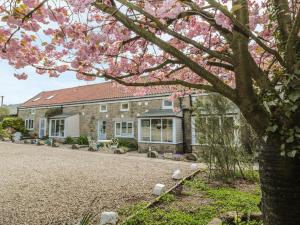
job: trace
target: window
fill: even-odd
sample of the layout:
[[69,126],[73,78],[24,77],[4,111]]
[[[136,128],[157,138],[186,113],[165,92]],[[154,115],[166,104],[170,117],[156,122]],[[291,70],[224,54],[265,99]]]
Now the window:
[[55,95],[52,95],[46,98],[48,100],[52,99]]
[[50,120],[50,136],[53,137],[64,137],[65,135],[65,120],[63,119],[54,119]]
[[31,119],[26,119],[25,122],[25,128],[28,130],[33,130],[33,120]]
[[30,111],[33,116],[36,112],[36,109],[31,109],[31,111]]
[[165,109],[173,109],[173,102],[166,99],[164,101],[163,99],[163,104],[162,108]]
[[167,118],[155,118],[151,119],[141,119],[140,139],[142,139],[139,141],[150,142],[163,142],[172,143],[174,139],[173,138],[173,119]]
[[37,101],[42,97],[39,97],[35,98],[33,101],[32,99],[33,102]]
[[[217,116],[207,116],[205,115],[193,121],[197,123],[197,124],[194,123],[194,131],[195,131],[193,143],[205,145],[210,143],[219,144],[233,143],[236,142],[236,132],[234,126],[235,121],[235,117],[233,115]],[[222,130],[223,128],[227,130]],[[222,137],[219,136],[222,135]]]
[[101,104],[100,107],[100,112],[107,112],[107,105],[105,104]]
[[116,122],[115,125],[115,136],[118,137],[134,137],[133,124],[133,122],[127,122],[123,121],[121,122]]
[[121,103],[121,105],[120,110],[123,111],[129,111],[129,103],[127,102],[123,102],[125,103]]

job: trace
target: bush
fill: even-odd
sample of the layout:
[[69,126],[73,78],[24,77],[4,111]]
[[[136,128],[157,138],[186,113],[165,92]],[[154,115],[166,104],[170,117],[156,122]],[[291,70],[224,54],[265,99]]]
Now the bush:
[[77,144],[82,145],[89,145],[89,142],[87,137],[85,136],[80,136],[79,138],[78,136],[77,143]]
[[64,142],[64,144],[75,144],[76,142],[76,140],[75,140],[71,137],[68,136],[68,138],[67,136]]
[[134,151],[138,149],[138,145],[136,140],[134,139],[119,139],[119,147],[125,147],[129,149],[129,151]]
[[5,129],[3,129],[2,124],[1,122],[0,125],[0,139],[7,138],[11,138],[11,134]]
[[2,126],[3,129],[12,128],[16,131],[19,132],[24,133],[22,134],[26,133],[25,125],[24,124],[24,120],[18,117],[7,117],[3,119]]

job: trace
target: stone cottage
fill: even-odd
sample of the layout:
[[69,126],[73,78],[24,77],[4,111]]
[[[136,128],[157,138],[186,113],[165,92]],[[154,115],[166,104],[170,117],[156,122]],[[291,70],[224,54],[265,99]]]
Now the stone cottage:
[[137,141],[140,152],[146,152],[150,148],[159,152],[191,152],[194,146],[198,145],[195,137],[197,132],[192,124],[193,120],[191,110],[193,102],[196,96],[190,95],[170,101],[169,98],[172,93],[171,89],[167,87],[161,88],[153,88],[144,95],[138,95],[135,88],[125,90],[121,87],[110,82],[76,87],[44,92],[40,93],[21,105],[18,110],[18,116],[24,119],[26,128],[40,138],[47,137],[62,140],[67,137],[71,137],[88,136],[96,140],[102,140],[114,138],[125,139]]

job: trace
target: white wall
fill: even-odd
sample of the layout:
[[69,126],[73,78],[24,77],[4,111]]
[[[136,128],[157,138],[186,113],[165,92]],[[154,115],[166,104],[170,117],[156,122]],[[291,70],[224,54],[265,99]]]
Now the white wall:
[[80,130],[79,125],[80,127],[79,118],[79,114],[77,114],[66,118],[65,121],[65,137],[69,137],[67,136],[74,137],[79,137],[80,135]]

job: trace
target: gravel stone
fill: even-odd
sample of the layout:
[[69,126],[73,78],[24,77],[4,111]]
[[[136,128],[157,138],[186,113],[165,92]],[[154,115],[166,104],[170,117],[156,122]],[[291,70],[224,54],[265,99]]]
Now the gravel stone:
[[[24,225],[77,224],[81,217],[88,212],[100,215],[104,211],[116,211],[122,207],[142,201],[149,201],[153,199],[153,187],[158,183],[163,183],[169,188],[176,183],[169,174],[176,169],[180,169],[184,175],[188,175],[190,171],[190,163],[159,159],[154,159],[126,154],[117,156],[111,153],[79,151],[61,147],[53,148],[46,146],[42,146],[7,143],[1,142],[0,148],[0,224]],[[100,225],[100,218],[98,217],[94,224]]]

